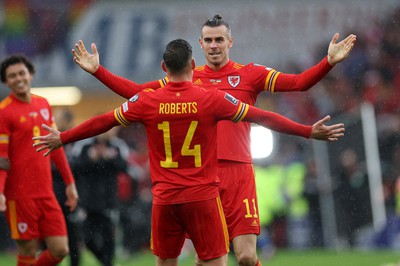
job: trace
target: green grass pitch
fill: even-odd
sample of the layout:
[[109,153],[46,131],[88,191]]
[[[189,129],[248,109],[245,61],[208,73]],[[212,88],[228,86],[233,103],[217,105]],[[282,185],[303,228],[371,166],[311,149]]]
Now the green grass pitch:
[[[301,251],[296,251],[278,250],[274,256],[267,261],[263,259],[261,261],[264,266],[321,266],[400,266],[400,251],[352,251],[348,250],[342,251],[313,250]],[[116,258],[115,262],[115,266],[144,266],[155,265],[155,257],[149,252],[144,252],[140,254],[127,259]],[[16,265],[15,255],[12,253],[0,253],[0,265],[9,266]],[[98,266],[100,265],[90,253],[84,252],[81,266]],[[193,256],[189,255],[179,261],[180,266],[193,266]],[[234,256],[229,256],[229,266],[236,265]],[[69,266],[68,259],[65,259],[59,266]]]

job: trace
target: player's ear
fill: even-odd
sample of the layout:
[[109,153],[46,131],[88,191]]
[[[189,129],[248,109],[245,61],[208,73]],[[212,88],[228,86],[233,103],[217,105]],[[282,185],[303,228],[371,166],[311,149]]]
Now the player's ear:
[[191,60],[192,70],[196,67],[195,59],[193,57]]
[[166,65],[165,67],[165,63],[163,60],[161,63],[161,67],[165,73],[166,71],[167,73]]
[[230,35],[228,47],[230,49],[233,45],[233,37],[231,36]]
[[199,37],[198,41],[200,45],[201,49],[203,49],[203,41],[201,37]]

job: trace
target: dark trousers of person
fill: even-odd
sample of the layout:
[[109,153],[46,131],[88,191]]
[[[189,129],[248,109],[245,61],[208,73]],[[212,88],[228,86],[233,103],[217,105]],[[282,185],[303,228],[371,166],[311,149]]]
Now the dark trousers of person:
[[70,259],[70,266],[79,266],[80,264],[81,253],[80,248],[80,244],[81,240],[80,236],[81,234],[81,230],[79,222],[76,217],[76,213],[70,213],[64,212],[66,220],[66,223],[68,235],[68,239],[70,254],[69,253]]
[[108,213],[87,211],[87,215],[86,219],[83,224],[84,236],[84,241],[86,246],[104,266],[112,266],[114,257],[115,249],[115,226],[112,217]]

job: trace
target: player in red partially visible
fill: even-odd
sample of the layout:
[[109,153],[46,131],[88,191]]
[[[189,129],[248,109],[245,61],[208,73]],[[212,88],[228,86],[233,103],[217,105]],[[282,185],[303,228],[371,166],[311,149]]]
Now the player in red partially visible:
[[[53,191],[50,158],[61,173],[66,184],[67,205],[72,210],[76,207],[78,196],[71,170],[63,150],[59,150],[49,158],[44,158],[36,153],[31,147],[32,137],[37,136],[43,133],[42,124],[54,126],[54,118],[49,103],[43,98],[30,93],[31,83],[35,70],[31,62],[22,56],[16,55],[7,58],[0,63],[0,69],[1,81],[11,89],[10,95],[0,102],[0,211],[6,211],[6,215],[11,231],[11,236],[16,242],[18,250],[17,266],[40,265],[52,266],[57,265],[68,253],[68,240],[64,217]],[[47,249],[37,258],[35,257],[40,247],[40,240],[46,241]]]
[[145,126],[148,138],[153,197],[152,220],[152,237],[151,246],[157,258],[157,265],[176,265],[187,232],[203,265],[227,265],[227,253],[229,249],[229,239],[222,207],[219,196],[218,164],[216,151],[217,145],[216,133],[218,120],[229,120],[235,123],[243,120],[258,123],[280,132],[331,141],[335,141],[344,134],[343,124],[325,126],[324,122],[328,121],[329,117],[324,118],[312,126],[304,126],[274,113],[262,110],[241,102],[225,92],[217,90],[208,90],[193,85],[192,78],[195,65],[190,44],[183,40],[178,39],[169,43],[164,51],[162,66],[171,80],[162,90],[144,90],[131,98],[120,107],[111,112],[95,117],[72,129],[61,133],[46,126],[50,134],[33,138],[38,151],[48,149],[45,156],[64,144],[102,133],[117,125],[129,126],[132,122],[142,122]]
[[[235,62],[229,59],[229,51],[233,44],[233,39],[230,26],[219,14],[203,23],[199,41],[206,59],[206,65],[197,67],[194,71],[193,78],[194,84],[210,89],[222,90],[228,92],[236,98],[253,106],[259,94],[264,91],[272,92],[306,91],[319,81],[338,63],[345,59],[352,49],[356,40],[356,36],[351,34],[343,40],[338,43],[339,34],[334,35],[329,45],[327,55],[316,65],[299,74],[285,74],[270,68],[252,63],[244,65]],[[255,266],[259,264],[256,251],[256,239],[260,231],[255,181],[250,148],[250,123],[233,124],[229,122],[223,121],[218,124],[218,147],[219,175],[221,179],[220,194],[227,221],[229,233],[239,265]],[[73,53],[75,62],[83,69],[96,77],[112,90],[127,99],[144,88],[157,88],[162,87],[168,82],[168,78],[143,84],[138,84],[113,74],[100,65],[99,56],[95,44],[92,44],[93,54],[88,53],[82,41],[79,41]],[[249,214],[248,210],[255,210]]]

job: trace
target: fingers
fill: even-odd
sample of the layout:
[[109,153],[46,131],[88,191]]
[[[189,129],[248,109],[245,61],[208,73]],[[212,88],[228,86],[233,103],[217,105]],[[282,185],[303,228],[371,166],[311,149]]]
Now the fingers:
[[46,153],[45,152],[43,156],[46,157],[52,152],[52,149],[49,149]]
[[331,119],[329,115],[326,116],[317,122],[316,125],[321,125],[321,126],[326,122],[327,122]]
[[331,41],[332,44],[335,44],[339,37],[339,33],[335,33]]
[[97,55],[98,54],[97,45],[96,47],[95,43],[92,43],[91,47],[94,55]]
[[75,46],[79,54],[83,54],[83,53],[87,52],[87,51],[84,44],[82,40],[79,40],[77,44]]
[[47,131],[52,132],[54,132],[54,129],[51,127],[45,124],[41,124],[43,125],[41,127]]

